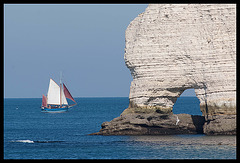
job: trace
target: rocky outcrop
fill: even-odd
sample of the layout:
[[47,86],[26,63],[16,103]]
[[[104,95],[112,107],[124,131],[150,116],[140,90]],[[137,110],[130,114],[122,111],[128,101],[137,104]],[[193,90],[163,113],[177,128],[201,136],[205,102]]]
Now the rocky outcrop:
[[137,113],[121,114],[121,116],[114,119],[110,122],[105,122],[101,125],[102,129],[98,132],[91,135],[156,135],[187,134],[194,134],[203,133],[203,125],[205,121],[204,117],[195,115],[195,116],[187,114],[165,114],[154,112],[150,113]]
[[[143,13],[139,14],[129,25],[126,31],[126,44],[124,57],[126,65],[130,70],[133,78],[130,89],[129,100],[129,108],[125,110],[121,116],[110,123],[103,123],[102,133],[107,133],[106,128],[112,128],[116,134],[114,127],[119,129],[123,126],[129,124],[133,132],[139,133],[153,133],[147,129],[152,128],[155,124],[147,120],[149,115],[148,112],[154,113],[159,113],[163,115],[170,115],[166,119],[159,115],[153,119],[157,124],[158,120],[161,125],[156,125],[164,131],[169,127],[171,131],[176,129],[176,134],[179,130],[178,126],[174,125],[175,117],[172,113],[172,109],[174,104],[183,91],[190,88],[194,88],[196,95],[200,101],[200,108],[206,121],[203,127],[203,132],[207,134],[236,134],[236,101],[236,4],[150,4]],[[194,124],[189,114],[186,125]],[[190,125],[191,132],[193,132],[194,125]],[[134,119],[128,122],[129,116]],[[144,119],[137,118],[138,114]],[[160,130],[156,133],[165,133]],[[169,125],[167,126],[161,126],[165,123]],[[138,122],[144,123],[139,126]],[[169,134],[174,132],[165,131]],[[139,132],[138,129],[143,130],[143,132]],[[232,123],[224,126],[225,123]],[[184,115],[179,115],[180,118]]]
[[151,4],[146,8],[145,12],[141,14],[131,22],[126,31],[125,63],[130,70],[133,78],[131,85],[129,98],[130,100],[130,107],[155,107],[171,111],[174,104],[183,91],[189,88],[194,88],[196,95],[200,101],[200,108],[204,115],[225,114],[236,114],[236,5],[228,4]]
[[206,123],[204,124],[203,129],[204,133],[208,135],[236,135],[236,115],[214,115],[212,116],[208,116]]

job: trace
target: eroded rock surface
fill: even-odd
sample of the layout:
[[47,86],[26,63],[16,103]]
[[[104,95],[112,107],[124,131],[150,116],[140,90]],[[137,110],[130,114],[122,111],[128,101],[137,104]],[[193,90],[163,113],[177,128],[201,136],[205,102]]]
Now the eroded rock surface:
[[121,114],[121,116],[116,118],[109,122],[104,122],[102,125],[102,129],[98,132],[91,135],[160,135],[183,134],[196,134],[203,133],[203,125],[205,121],[204,117],[195,115],[195,116],[187,114],[165,114],[157,113],[151,112],[153,113],[137,113]]
[[[236,134],[236,4],[150,4],[143,13],[139,14],[129,25],[126,31],[126,42],[124,59],[127,67],[130,69],[133,79],[131,83],[129,98],[129,106],[121,115],[110,122],[103,123],[100,132],[95,134],[111,135],[126,134],[126,135],[143,134],[172,134],[205,132],[203,133],[212,135],[221,134]],[[190,88],[194,88],[196,95],[200,101],[200,106],[203,116],[195,117],[184,114],[179,114],[180,123],[176,125],[176,116],[171,112],[174,104],[183,91]]]
[[204,124],[203,129],[204,133],[208,135],[236,135],[236,115],[216,115],[212,116],[208,116],[208,119],[206,123]]
[[130,70],[133,78],[131,85],[129,98],[130,100],[130,107],[140,107],[145,108],[150,107],[154,107],[171,111],[174,104],[183,91],[189,88],[194,88],[196,95],[200,101],[200,108],[204,115],[227,114],[236,114],[236,5],[232,4],[150,4],[146,10],[131,22],[126,31],[125,63]]

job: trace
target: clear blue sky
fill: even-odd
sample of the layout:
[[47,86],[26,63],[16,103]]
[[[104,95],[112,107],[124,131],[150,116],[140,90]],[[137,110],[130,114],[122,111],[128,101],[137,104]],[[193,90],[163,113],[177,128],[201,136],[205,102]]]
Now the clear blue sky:
[[70,91],[74,97],[128,97],[130,86],[132,79],[130,72],[125,65],[124,58],[125,36],[125,31],[130,22],[139,14],[143,12],[148,4],[130,4],[126,5],[122,4],[118,5],[108,4],[101,5],[73,4],[39,4],[35,5],[31,4],[4,4],[4,97],[7,98],[38,98],[47,93],[49,79],[52,78],[58,83],[61,70],[63,73],[63,81],[65,81]]

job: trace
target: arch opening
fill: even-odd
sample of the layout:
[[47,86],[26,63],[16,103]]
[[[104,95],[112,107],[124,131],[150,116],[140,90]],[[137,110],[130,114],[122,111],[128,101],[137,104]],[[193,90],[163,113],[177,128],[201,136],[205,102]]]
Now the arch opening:
[[193,115],[202,115],[202,113],[200,109],[200,102],[195,93],[195,91],[192,87],[191,89],[186,89],[177,99],[173,107],[173,113],[176,114],[181,114],[183,113]]

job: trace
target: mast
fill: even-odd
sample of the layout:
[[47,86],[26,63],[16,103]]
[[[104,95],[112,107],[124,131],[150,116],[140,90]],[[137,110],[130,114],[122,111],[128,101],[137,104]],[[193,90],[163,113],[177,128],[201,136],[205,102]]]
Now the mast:
[[61,82],[62,76],[62,72],[60,70],[60,107],[62,107],[62,80]]

